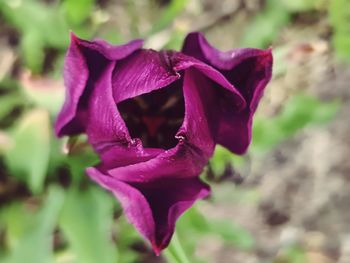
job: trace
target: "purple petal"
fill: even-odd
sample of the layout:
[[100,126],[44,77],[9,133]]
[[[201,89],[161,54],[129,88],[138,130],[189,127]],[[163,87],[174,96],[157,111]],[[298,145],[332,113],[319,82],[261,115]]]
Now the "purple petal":
[[[125,60],[118,62],[112,75],[112,90],[110,82],[111,71],[108,76],[100,78],[96,85],[92,97],[94,101],[90,107],[90,118],[91,128],[87,130],[89,140],[101,155],[103,163],[109,167],[117,167],[146,161],[163,152],[160,150],[144,148],[139,140],[131,140],[128,130],[116,107],[115,103],[158,89],[165,88],[179,78],[181,72],[183,79],[183,91],[185,99],[185,115],[184,122],[177,135],[179,139],[185,140],[187,144],[199,151],[205,160],[200,170],[211,156],[214,148],[214,140],[213,133],[217,128],[217,116],[213,100],[216,96],[212,87],[214,82],[217,83],[217,89],[226,93],[233,103],[234,111],[238,111],[245,106],[245,102],[240,94],[226,79],[223,75],[213,68],[191,57],[175,52],[169,54],[159,53],[152,50],[141,50],[134,53]],[[113,92],[114,101],[111,97]]]
[[208,83],[215,84],[217,89],[226,93],[230,94],[230,98],[232,99],[232,105],[238,112],[246,106],[245,100],[237,89],[217,70],[209,65],[206,64],[201,61],[194,58],[190,56],[185,55],[181,53],[176,53],[176,63],[174,66],[174,70],[179,71],[192,67],[196,69],[202,73],[208,79]]
[[87,41],[82,39],[78,39],[80,45],[88,49],[96,51],[103,55],[103,56],[109,60],[113,61],[114,60],[120,60],[127,57],[128,56],[141,48],[143,44],[143,40],[141,39],[137,39],[133,40],[126,44],[122,45],[117,45],[119,46],[112,45],[104,40],[100,39],[97,39],[93,41]]
[[[153,180],[154,178],[164,176],[169,174],[173,176],[197,176],[206,164],[213,152],[215,145],[214,137],[218,128],[216,100],[218,90],[228,93],[230,99],[234,102],[232,106],[234,111],[239,111],[240,108],[245,107],[245,101],[230,83],[225,78],[221,73],[197,60],[177,53],[171,58],[173,67],[170,71],[162,62],[159,54],[153,51],[142,51],[133,54],[117,66],[118,70],[113,73],[112,81],[114,101],[111,97],[111,70],[107,70],[104,76],[96,83],[93,95],[94,100],[90,107],[90,121],[91,125],[87,130],[89,140],[100,154],[104,168],[111,169],[110,174],[126,179],[131,178],[135,181]],[[184,121],[177,134],[179,142],[177,146],[169,150],[144,148],[139,139],[131,140],[129,133],[114,103],[116,101],[161,88],[178,78],[179,71],[183,76],[183,92],[185,100],[185,112]],[[143,67],[148,74],[138,73]],[[217,84],[216,89],[213,89],[214,80]],[[152,75],[150,70],[154,70]]]
[[116,167],[125,166],[146,161],[156,156],[165,150],[159,149],[144,148],[139,138],[132,139],[123,119],[120,114],[116,105],[120,101],[146,93],[155,89],[159,89],[169,84],[179,78],[178,74],[173,74],[161,64],[158,53],[150,50],[141,50],[136,52],[123,61],[116,62],[116,68],[113,63],[107,67],[105,71],[101,73],[98,81],[96,81],[89,105],[89,110],[86,133],[88,134],[89,141],[100,155],[102,161],[106,167]]
[[114,167],[129,165],[134,163],[143,162],[152,158],[162,152],[162,150],[152,149],[144,149],[139,140],[132,140],[130,137],[129,132],[117,108],[113,98],[112,89],[112,75],[115,63],[111,62],[106,68],[98,81],[96,81],[94,89],[92,92],[86,120],[86,131],[90,143],[100,155],[101,161]]
[[84,131],[87,111],[87,102],[89,98],[95,82],[99,77],[99,75],[108,64],[113,60],[119,60],[126,57],[138,49],[142,47],[142,41],[139,40],[133,41],[125,45],[117,46],[110,45],[103,41],[95,41],[91,42],[79,39],[75,35],[71,34],[71,43],[66,56],[64,68],[64,75],[65,85],[67,89],[65,102],[55,124],[55,131],[58,136],[79,134]]
[[120,202],[128,219],[143,236],[150,241],[156,254],[159,255],[160,251],[165,248],[168,244],[174,231],[176,221],[179,216],[190,207],[198,199],[203,198],[209,194],[209,187],[203,183],[196,177],[188,178],[176,178],[166,177],[151,181],[145,182],[128,182],[104,173],[95,168],[88,168],[87,172],[92,179],[105,188],[113,193]]
[[194,68],[190,68],[185,71],[184,75],[183,90],[185,101],[185,116],[183,124],[178,133],[178,136],[183,136],[186,141],[201,151],[204,158],[209,159],[214,151],[215,143],[214,139],[215,129],[217,127],[216,112],[209,106],[213,106],[214,100],[212,85],[208,78],[199,71]]
[[[103,168],[104,170],[108,169],[109,174],[114,177],[125,180],[136,182],[142,182],[154,180],[158,178],[171,177],[175,177],[180,178],[198,176],[206,164],[208,160],[199,149],[190,145],[184,141],[180,141],[177,146],[171,149],[155,154],[153,158],[146,158],[143,162],[139,156],[139,162],[135,162],[124,166],[114,167],[112,169],[110,163],[103,163]],[[137,159],[136,150],[134,153],[133,160]],[[116,151],[112,153],[119,153]]]
[[94,83],[94,87],[91,93],[91,98],[89,99],[88,112],[86,123],[86,132],[89,136],[89,142],[94,146],[97,144],[107,143],[113,141],[124,141],[126,142],[130,140],[130,136],[123,120],[118,111],[112,95],[112,73],[115,66],[115,62],[110,62],[100,75],[100,78]]
[[118,63],[118,66],[113,77],[113,91],[115,102],[117,103],[127,99],[165,87],[176,80],[180,78],[180,75],[175,72],[164,65],[161,53],[151,50],[141,50],[136,52],[127,59]]
[[220,106],[220,122],[216,141],[237,154],[243,154],[247,149],[251,140],[252,119],[254,113],[263,94],[264,89],[271,77],[272,71],[272,56],[271,49],[263,50],[250,48],[233,50],[224,52],[217,50],[208,43],[202,34],[198,33],[191,33],[186,38],[183,48],[183,52],[188,55],[192,56],[212,66],[222,73],[233,86],[237,89],[247,102],[246,107],[241,111],[237,111],[230,105],[234,103],[226,99],[224,103],[218,103]]

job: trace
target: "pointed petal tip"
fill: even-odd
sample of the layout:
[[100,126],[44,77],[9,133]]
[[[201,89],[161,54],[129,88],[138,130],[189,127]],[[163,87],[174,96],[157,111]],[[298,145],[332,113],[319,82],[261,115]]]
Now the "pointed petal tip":
[[188,33],[185,38],[183,43],[183,47],[182,50],[188,45],[197,45],[202,42],[205,41],[203,42],[207,43],[205,36],[202,32],[198,31],[194,31],[189,33]]
[[159,246],[153,242],[152,243],[152,248],[156,256],[160,256],[161,251],[164,249],[165,248],[163,248],[160,246]]
[[77,42],[79,39],[74,33],[71,29],[69,32],[70,40],[73,42]]
[[58,138],[62,137],[61,130],[55,122],[54,129],[54,135]]
[[270,46],[265,50],[264,54],[265,52],[265,56],[268,56],[272,58],[273,54],[272,55],[273,48],[274,47]]
[[80,46],[82,43],[83,39],[79,38],[72,30],[70,32],[69,30],[70,41],[70,45]]
[[173,234],[172,233],[170,239],[169,239],[166,241],[164,240],[160,242],[152,241],[151,243],[152,249],[154,252],[156,256],[160,256],[164,249],[166,249],[169,245]]
[[65,126],[66,125],[62,124],[62,119],[61,114],[59,114],[56,119],[54,125],[53,129],[54,133],[54,135],[58,138],[63,138],[61,137],[65,136],[69,134],[65,134],[63,130]]
[[[273,58],[272,48],[271,45],[268,49],[262,51],[264,52],[260,55],[260,57],[258,61],[261,66],[266,68],[267,72],[269,72],[268,75],[272,74]],[[268,76],[269,79],[272,76]]]
[[187,37],[191,36],[198,37],[203,37],[203,33],[199,31],[194,31],[189,33],[188,32]]

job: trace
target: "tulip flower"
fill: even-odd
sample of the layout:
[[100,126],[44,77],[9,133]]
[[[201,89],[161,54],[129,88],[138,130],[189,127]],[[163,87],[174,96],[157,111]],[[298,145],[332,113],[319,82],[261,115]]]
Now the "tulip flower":
[[154,250],[157,254],[169,244],[177,218],[197,200],[206,197],[210,191],[209,187],[198,178],[214,151],[215,145],[219,143],[235,153],[241,154],[245,152],[251,140],[251,132],[252,118],[265,87],[271,77],[272,59],[271,50],[243,49],[221,52],[211,47],[200,33],[192,33],[186,38],[182,52],[167,50],[156,51],[142,48],[142,40],[136,40],[120,46],[113,46],[102,40],[88,41],[80,39],[72,35],[65,62],[64,75],[66,89],[66,100],[54,126],[58,136],[86,133],[89,141],[102,161],[95,167],[87,168],[87,173],[93,181],[110,191],[120,202],[128,219],[143,236],[150,241]]

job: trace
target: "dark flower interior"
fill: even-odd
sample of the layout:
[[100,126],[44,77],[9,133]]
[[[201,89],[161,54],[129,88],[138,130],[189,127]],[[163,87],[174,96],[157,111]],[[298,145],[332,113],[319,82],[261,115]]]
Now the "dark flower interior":
[[182,78],[161,89],[132,98],[121,102],[116,105],[124,120],[132,138],[140,138],[144,147],[168,149],[174,147],[177,143],[176,134],[183,122],[185,108],[182,87]]

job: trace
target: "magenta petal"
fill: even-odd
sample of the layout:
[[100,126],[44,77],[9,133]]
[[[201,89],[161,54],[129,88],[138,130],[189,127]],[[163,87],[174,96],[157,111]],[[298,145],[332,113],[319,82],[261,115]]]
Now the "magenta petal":
[[160,151],[143,149],[137,142],[131,144],[131,139],[127,128],[121,116],[120,115],[113,98],[112,89],[112,74],[115,67],[115,62],[109,62],[99,75],[99,78],[95,82],[87,103],[88,107],[85,111],[84,125],[89,141],[95,149],[101,156],[101,160],[106,163],[111,163],[112,167],[126,165],[133,163],[147,160],[157,155]]
[[162,59],[162,54],[153,50],[141,50],[136,52],[127,59],[118,63],[117,68],[113,77],[113,89],[114,99],[116,103],[120,102],[127,99],[162,88],[180,78],[180,75],[175,72],[170,68],[165,65]]
[[[124,180],[136,182],[143,182],[168,177],[186,178],[196,176],[198,176],[206,164],[208,160],[201,151],[181,140],[175,148],[156,154],[153,158],[148,158],[143,161],[139,158],[137,163],[111,168],[108,162],[102,164],[104,170],[108,169],[111,176]],[[138,157],[134,156],[135,160]]]
[[153,90],[162,88],[179,78],[178,74],[174,74],[162,65],[157,52],[148,50],[141,50],[136,52],[123,61],[112,63],[100,74],[100,78],[96,81],[89,102],[88,118],[86,132],[88,135],[89,141],[100,155],[102,162],[109,167],[118,167],[146,161],[154,157],[165,150],[159,149],[144,148],[140,140],[136,138],[132,139],[123,119],[120,114],[117,107],[117,103],[121,101]]
[[130,139],[127,128],[118,111],[112,95],[112,73],[115,66],[115,62],[111,62],[100,75],[100,78],[95,83],[89,100],[88,115],[86,122],[86,132],[89,136],[89,141],[95,148],[99,145],[116,141],[118,142],[123,141],[128,142]]
[[64,77],[66,89],[66,97],[65,102],[57,118],[55,125],[55,131],[58,136],[79,134],[85,130],[85,126],[87,106],[87,100],[94,85],[94,81],[99,78],[99,75],[106,66],[113,60],[119,60],[125,58],[136,50],[141,48],[142,44],[140,40],[133,41],[125,45],[117,46],[110,45],[105,42],[100,40],[91,42],[79,39],[73,34],[71,34],[71,43],[66,55],[64,69]]
[[178,71],[183,70],[190,68],[195,68],[199,71],[205,76],[207,77],[207,82],[212,84],[216,84],[216,89],[224,92],[230,95],[231,102],[233,107],[238,111],[242,109],[247,105],[245,99],[236,88],[236,87],[226,79],[224,75],[214,68],[206,64],[201,61],[190,56],[185,55],[181,53],[177,53],[175,58],[176,63],[173,69]]
[[168,54],[149,50],[141,50],[135,52],[124,60],[117,62],[114,71],[108,70],[108,74],[104,72],[96,83],[89,108],[89,127],[87,131],[90,142],[99,153],[105,166],[118,169],[122,166],[146,161],[160,154],[162,150],[144,148],[138,139],[131,140],[129,132],[115,104],[121,101],[158,89],[164,88],[178,78],[183,77],[183,91],[185,99],[185,115],[184,122],[177,135],[179,140],[183,140],[200,154],[205,161],[200,163],[200,171],[212,154],[215,145],[214,134],[218,129],[215,106],[213,83],[217,84],[216,88],[229,97],[233,103],[232,107],[235,112],[245,107],[245,101],[241,95],[226,79],[220,72],[191,57],[174,52]]
[[168,244],[174,231],[176,219],[191,206],[196,200],[203,198],[209,194],[209,187],[200,181],[197,177],[183,178],[166,177],[146,182],[130,182],[121,180],[104,173],[95,168],[88,168],[87,172],[91,178],[103,187],[112,192],[121,203],[128,219],[143,236],[150,241],[156,254],[159,254]]
[[126,44],[122,45],[118,45],[116,46],[109,43],[103,40],[99,39],[97,39],[93,41],[89,41],[81,39],[76,39],[78,40],[80,45],[88,49],[93,50],[98,52],[108,59],[109,60],[113,61],[114,60],[120,60],[127,57],[128,56],[137,50],[141,48],[143,44],[143,40],[139,39],[133,40]]
[[212,107],[214,100],[212,85],[208,78],[199,71],[194,68],[190,68],[185,71],[184,75],[183,90],[185,101],[185,106],[186,110],[183,124],[178,133],[178,136],[183,136],[185,140],[202,152],[201,155],[208,160],[211,156],[214,150],[215,144],[215,135],[217,124],[215,111]]
[[271,49],[265,50],[255,49],[251,48],[239,49],[223,52],[216,49],[209,44],[202,34],[198,33],[191,33],[186,38],[183,48],[183,52],[188,55],[192,56],[210,65],[220,71],[233,86],[237,89],[247,102],[246,107],[241,111],[233,111],[229,100],[220,105],[220,118],[221,118],[217,135],[217,142],[221,144],[237,154],[243,154],[247,149],[251,140],[252,119],[255,111],[262,96],[265,87],[271,78],[272,72],[272,56]]

